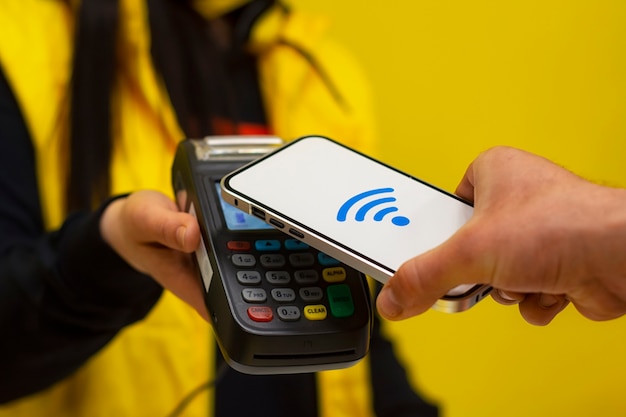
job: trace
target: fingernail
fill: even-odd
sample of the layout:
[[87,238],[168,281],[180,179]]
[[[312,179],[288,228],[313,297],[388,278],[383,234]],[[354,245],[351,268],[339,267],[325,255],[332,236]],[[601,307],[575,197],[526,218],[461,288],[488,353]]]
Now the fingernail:
[[393,290],[385,285],[381,291],[377,299],[377,307],[379,311],[382,315],[386,317],[391,318],[399,317],[402,313],[403,309],[398,303]]
[[502,304],[507,305],[511,305],[520,303],[522,300],[514,298],[506,292],[498,289],[496,289],[494,293],[494,297]]
[[509,295],[507,292],[501,290],[497,290],[500,297],[506,301],[513,302],[517,302],[518,300]]
[[186,228],[185,226],[180,226],[176,231],[176,237],[177,241],[180,246],[180,247],[184,247],[185,240]]
[[557,304],[559,300],[558,299],[558,298],[550,294],[541,294],[539,301],[540,306],[544,308],[550,308]]

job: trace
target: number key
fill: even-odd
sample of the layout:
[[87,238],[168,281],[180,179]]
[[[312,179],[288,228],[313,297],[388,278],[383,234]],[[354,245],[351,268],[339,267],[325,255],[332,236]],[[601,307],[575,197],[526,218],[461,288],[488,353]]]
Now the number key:
[[279,254],[263,254],[265,255],[261,255],[260,259],[261,263],[264,267],[281,267],[285,265],[285,258],[283,255]]
[[232,256],[232,261],[236,266],[247,267],[251,267],[255,265],[256,264],[256,260],[254,256],[250,254],[236,254]]
[[295,300],[295,292],[293,289],[289,288],[274,288],[271,292],[273,299],[279,302],[290,302]]
[[244,288],[242,292],[243,299],[248,302],[255,303],[265,302],[267,298],[265,290],[261,288]]
[[247,285],[259,284],[261,281],[261,274],[257,271],[237,271],[237,274],[236,274],[238,282],[242,284]]
[[286,271],[269,271],[267,272],[266,273],[266,280],[270,283],[276,285],[282,285],[287,284],[289,283],[291,279],[289,273]]

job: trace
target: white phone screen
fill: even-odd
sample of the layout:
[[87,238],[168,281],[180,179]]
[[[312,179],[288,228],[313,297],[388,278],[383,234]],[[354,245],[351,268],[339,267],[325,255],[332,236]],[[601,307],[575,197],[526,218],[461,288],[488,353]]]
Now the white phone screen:
[[438,245],[447,239],[472,216],[473,209],[471,205],[445,192],[323,137],[312,136],[300,139],[227,178],[227,188],[270,213],[276,213],[378,264],[393,274],[403,262]]

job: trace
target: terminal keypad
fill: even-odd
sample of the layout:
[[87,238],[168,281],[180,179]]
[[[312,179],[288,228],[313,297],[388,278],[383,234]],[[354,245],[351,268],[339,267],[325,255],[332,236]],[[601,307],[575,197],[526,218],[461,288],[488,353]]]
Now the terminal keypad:
[[262,239],[251,242],[245,241],[229,241],[226,246],[232,253],[231,260],[236,269],[235,279],[240,287],[241,297],[249,319],[257,323],[266,323],[278,320],[285,323],[303,321],[318,322],[334,318],[340,319],[354,316],[355,310],[351,280],[361,279],[358,274],[349,274],[343,264],[331,257],[310,247],[306,244],[295,239]]

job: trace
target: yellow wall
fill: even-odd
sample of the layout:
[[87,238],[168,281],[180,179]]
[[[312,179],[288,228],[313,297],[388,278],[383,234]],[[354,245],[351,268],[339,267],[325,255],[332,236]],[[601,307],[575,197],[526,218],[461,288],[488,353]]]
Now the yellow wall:
[[[291,0],[294,6],[326,14],[334,18],[334,35],[356,54],[372,81],[377,101],[382,148],[378,158],[452,191],[469,163],[479,151],[496,144],[512,145],[542,154],[590,179],[626,187],[626,3],[622,0],[434,0],[359,1],[355,0]],[[452,316],[431,311],[420,317],[392,325],[392,334],[409,334],[413,340],[398,349],[410,366],[412,380],[429,396],[443,404],[445,417],[534,416],[626,416],[626,318],[597,324],[580,317],[571,306],[547,328],[529,326],[519,316],[515,307],[503,307],[488,299],[470,311]]]

